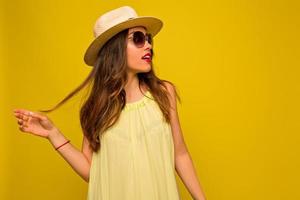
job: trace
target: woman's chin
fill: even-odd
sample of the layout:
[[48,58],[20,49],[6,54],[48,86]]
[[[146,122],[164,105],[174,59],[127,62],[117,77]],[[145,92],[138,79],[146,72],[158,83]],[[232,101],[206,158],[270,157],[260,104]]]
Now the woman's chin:
[[147,67],[146,67],[144,72],[149,72],[151,69],[151,65]]
[[152,66],[150,65],[152,64],[148,64],[144,65],[139,67],[140,68],[131,69],[131,71],[134,71],[136,73],[145,73],[151,71]]
[[151,64],[147,65],[145,65],[140,68],[139,71],[142,72],[149,72],[151,69]]

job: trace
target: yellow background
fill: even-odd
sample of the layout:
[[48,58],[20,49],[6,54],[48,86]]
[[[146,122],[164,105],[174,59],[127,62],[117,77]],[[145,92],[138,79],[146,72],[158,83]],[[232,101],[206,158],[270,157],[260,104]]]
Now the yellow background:
[[[15,107],[35,110],[49,108],[54,105],[85,79],[91,68],[83,63],[83,54],[93,38],[92,28],[99,14],[123,5],[129,5],[135,8],[140,15],[154,15],[164,20],[164,27],[155,40],[155,69],[159,77],[172,81],[177,85],[182,101],[178,108],[183,133],[208,200],[293,200],[300,199],[299,186],[300,173],[299,150],[300,131],[299,102],[300,98],[299,63],[300,5],[294,1],[265,0],[261,1],[250,0],[230,1],[213,0],[207,1],[162,1],[158,0],[148,1],[99,1],[75,1],[1,0],[0,55],[1,122],[0,157],[0,199],[16,200],[23,199],[85,199],[88,185],[81,179],[45,139],[22,133],[18,127],[12,111]],[[48,115],[75,146],[81,149],[82,134],[79,122],[79,110],[80,94],[58,110]],[[185,187],[177,176],[182,199],[192,199]]]

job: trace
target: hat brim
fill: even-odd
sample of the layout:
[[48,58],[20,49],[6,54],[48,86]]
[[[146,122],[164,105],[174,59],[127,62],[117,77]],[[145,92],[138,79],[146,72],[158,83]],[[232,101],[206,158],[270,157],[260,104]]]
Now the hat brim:
[[163,22],[159,19],[154,17],[146,16],[142,16],[144,17],[140,17],[129,19],[110,28],[101,34],[96,38],[94,40],[89,46],[85,53],[84,58],[85,63],[90,66],[94,66],[99,51],[106,42],[112,37],[118,33],[128,28],[130,28],[138,26],[142,26],[146,28],[147,29],[147,33],[149,33],[154,37],[161,29],[163,25]]

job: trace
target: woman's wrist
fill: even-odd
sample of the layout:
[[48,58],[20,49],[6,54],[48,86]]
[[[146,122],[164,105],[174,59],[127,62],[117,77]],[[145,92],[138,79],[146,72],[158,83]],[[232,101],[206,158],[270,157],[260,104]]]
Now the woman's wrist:
[[48,136],[48,139],[52,145],[55,149],[68,141],[68,139],[66,139],[62,133],[57,129],[56,129],[52,131],[51,131]]

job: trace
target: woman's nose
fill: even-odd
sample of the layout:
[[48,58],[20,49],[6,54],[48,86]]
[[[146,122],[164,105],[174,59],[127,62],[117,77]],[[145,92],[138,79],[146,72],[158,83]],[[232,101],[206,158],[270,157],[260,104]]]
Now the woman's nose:
[[148,49],[152,49],[152,46],[146,39],[145,44],[145,48]]

